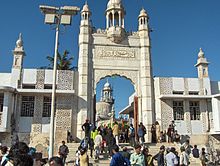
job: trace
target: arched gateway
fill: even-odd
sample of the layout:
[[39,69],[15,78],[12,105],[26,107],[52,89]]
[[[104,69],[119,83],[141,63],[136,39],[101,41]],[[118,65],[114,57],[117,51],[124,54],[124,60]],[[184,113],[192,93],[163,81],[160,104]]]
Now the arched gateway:
[[87,4],[85,4],[81,13],[81,17],[79,40],[79,60],[78,67],[79,71],[78,94],[78,102],[77,135],[80,139],[82,137],[81,126],[84,122],[86,118],[94,120],[94,99],[96,84],[103,78],[107,76],[119,75],[131,80],[135,88],[137,101],[138,117],[138,121],[143,123],[149,130],[154,116],[154,101],[152,72],[151,61],[151,55],[150,48],[151,50],[148,20],[148,16],[145,10],[142,9],[138,18],[138,31],[130,33],[126,32],[124,25],[125,10],[120,0],[109,0],[105,13],[106,15],[106,29],[104,30],[98,29],[96,30],[92,27],[90,19],[91,13]]

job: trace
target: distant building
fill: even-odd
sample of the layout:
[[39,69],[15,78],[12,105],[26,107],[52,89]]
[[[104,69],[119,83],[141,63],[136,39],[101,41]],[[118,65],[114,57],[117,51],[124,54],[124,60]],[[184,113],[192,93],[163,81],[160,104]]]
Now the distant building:
[[[195,66],[198,71],[198,78],[164,77],[154,77],[155,110],[154,119],[156,121],[158,121],[161,126],[162,131],[167,130],[170,123],[174,120],[176,126],[175,129],[182,135],[186,135],[196,139],[193,140],[197,144],[201,142],[204,144],[206,144],[208,140],[208,135],[219,135],[220,133],[220,81],[211,81],[209,77],[208,70],[208,65],[209,63],[205,57],[204,53],[201,48],[198,54],[197,62]],[[135,118],[134,109],[134,104],[135,94],[129,98],[129,105],[119,112],[122,114],[129,114],[130,118],[133,119]]]

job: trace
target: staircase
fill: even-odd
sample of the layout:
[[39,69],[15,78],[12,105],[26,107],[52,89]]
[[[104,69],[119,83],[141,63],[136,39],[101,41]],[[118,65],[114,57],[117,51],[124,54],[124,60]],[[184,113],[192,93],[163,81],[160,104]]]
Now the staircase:
[[[156,155],[159,151],[160,148],[163,144],[166,148],[169,147],[175,147],[179,154],[180,154],[180,146],[176,144],[172,143],[159,143],[155,144],[151,143],[146,143],[145,146],[149,148],[149,152],[152,156]],[[80,144],[78,143],[67,143],[66,145],[68,146],[69,150],[69,154],[66,161],[68,163],[65,165],[69,166],[73,166],[76,158],[76,151],[77,151]],[[107,166],[110,164],[110,160],[102,154],[101,156],[100,154],[100,159],[97,161],[90,157],[89,160],[90,165],[95,166]],[[200,166],[200,160],[198,159],[196,159],[191,156],[190,157],[190,165],[193,166]],[[126,143],[125,143],[120,144],[121,151],[123,147],[126,146],[131,153],[133,152],[133,148],[128,144]],[[90,151],[88,151],[88,156],[90,155]],[[155,160],[155,165],[157,165],[156,161]]]

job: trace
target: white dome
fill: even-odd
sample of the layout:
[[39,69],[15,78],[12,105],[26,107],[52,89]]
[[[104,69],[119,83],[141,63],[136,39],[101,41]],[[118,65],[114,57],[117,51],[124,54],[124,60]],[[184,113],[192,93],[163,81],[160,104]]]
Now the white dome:
[[107,81],[104,85],[104,87],[110,87],[109,81],[108,83]]
[[89,12],[89,10],[90,12],[89,7],[87,3],[83,6],[82,12]]
[[140,12],[139,17],[147,17],[147,14],[145,9],[142,9]]
[[20,32],[19,37],[19,38],[16,42],[16,47],[18,47],[19,48],[23,46],[22,34]]
[[108,5],[107,3],[107,7],[109,7],[113,5],[121,5],[121,0],[109,0]]

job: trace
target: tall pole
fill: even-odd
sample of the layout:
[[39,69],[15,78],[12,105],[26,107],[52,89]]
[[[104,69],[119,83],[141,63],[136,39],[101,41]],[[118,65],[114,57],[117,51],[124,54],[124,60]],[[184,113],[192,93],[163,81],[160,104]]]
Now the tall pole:
[[59,32],[60,19],[58,17],[57,20],[56,29],[55,46],[54,61],[53,74],[53,78],[52,93],[51,110],[50,127],[50,136],[49,140],[50,138],[49,145],[49,158],[53,157],[54,149],[54,131],[55,133],[54,126],[55,110],[56,106],[55,105],[55,101],[56,95],[55,97],[56,89],[56,85],[57,69],[57,60],[58,48]]

